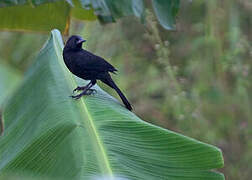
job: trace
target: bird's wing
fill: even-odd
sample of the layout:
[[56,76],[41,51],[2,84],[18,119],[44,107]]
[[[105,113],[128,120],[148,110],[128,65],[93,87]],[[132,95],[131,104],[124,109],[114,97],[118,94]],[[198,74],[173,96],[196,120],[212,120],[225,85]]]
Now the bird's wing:
[[102,58],[91,53],[87,51],[83,51],[81,55],[79,60],[78,59],[78,63],[83,69],[84,70],[90,71],[105,72],[110,72],[115,73],[117,70],[112,65]]

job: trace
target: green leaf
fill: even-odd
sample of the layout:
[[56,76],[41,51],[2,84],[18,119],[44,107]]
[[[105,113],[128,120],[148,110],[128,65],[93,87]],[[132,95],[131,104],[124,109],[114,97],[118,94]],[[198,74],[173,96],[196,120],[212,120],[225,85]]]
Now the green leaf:
[[119,1],[115,0],[105,0],[106,3],[111,13],[114,18],[119,18],[124,16],[135,15],[138,17],[142,16],[144,7],[143,5],[143,1],[141,0],[130,0],[132,1],[127,0],[123,0]]
[[[77,0],[72,1],[54,0],[32,0],[28,1],[24,0],[16,1],[18,0],[6,0],[0,2],[0,15],[1,19],[0,24],[0,29],[10,30],[33,31],[44,32],[48,32],[55,28],[59,29],[62,33],[67,34],[69,29],[70,21],[70,16],[82,20],[87,20],[92,21],[97,19],[92,9],[89,10],[83,9],[79,1]],[[73,6],[69,5],[73,4]]]
[[105,22],[112,22],[119,18],[126,16],[134,15],[137,17],[143,18],[144,16],[144,5],[143,0],[119,0],[121,1],[115,0],[91,0],[93,1],[87,0],[80,0],[83,6],[81,7],[88,9],[91,7],[93,8],[100,21]]
[[179,8],[180,0],[152,0],[152,4],[156,15],[158,19],[158,20],[162,26],[163,27],[168,30],[176,29],[175,28],[175,20],[176,16],[178,13]]
[[[21,81],[22,77],[21,73],[6,64],[2,62],[0,62],[0,98],[0,108],[4,101],[4,100],[8,98],[8,97],[12,92],[18,86]],[[1,59],[0,61],[2,61]]]
[[0,29],[13,30],[39,31],[40,32],[49,31],[54,28],[58,28],[62,32],[68,33],[68,22],[70,10],[70,7],[68,3],[64,1],[58,1],[53,3],[45,3],[38,6],[34,6],[31,4],[27,4],[15,6],[0,8],[0,15],[1,19],[0,24]]
[[74,5],[71,9],[71,15],[75,18],[82,20],[87,20],[92,21],[97,19],[96,15],[94,14],[94,10],[89,8],[90,9],[85,9],[83,8],[83,4],[81,4],[81,1],[77,0],[73,0],[73,5]]
[[6,128],[4,136],[0,138],[0,173],[17,173],[52,178],[77,180],[78,179],[89,179],[95,176],[112,176],[123,177],[131,180],[136,179],[164,179],[181,180],[212,179],[210,180],[224,179],[223,175],[212,171],[211,169],[223,167],[223,160],[221,151],[217,148],[162,128],[150,124],[141,120],[133,113],[129,111],[115,99],[102,90],[96,85],[97,94],[84,97],[77,101],[70,98],[73,89],[77,86],[76,79],[65,67],[62,57],[63,43],[59,31],[54,30],[49,40],[39,54],[35,63],[27,74],[23,84],[10,100],[6,106],[3,114]]
[[[66,0],[64,1],[56,0],[6,0],[0,2],[0,14],[1,20],[0,25],[0,29],[15,30],[44,31],[48,31],[54,28],[58,29],[65,34],[68,33],[70,22],[70,9],[72,17],[82,20],[88,20],[92,21],[98,18],[100,22],[104,23],[115,22],[116,19],[126,16],[134,15],[140,18],[142,22],[144,22],[145,14],[145,9],[143,0],[91,0]],[[179,0],[152,0],[153,8],[161,25],[166,29],[175,29],[175,18],[178,12],[179,6]]]

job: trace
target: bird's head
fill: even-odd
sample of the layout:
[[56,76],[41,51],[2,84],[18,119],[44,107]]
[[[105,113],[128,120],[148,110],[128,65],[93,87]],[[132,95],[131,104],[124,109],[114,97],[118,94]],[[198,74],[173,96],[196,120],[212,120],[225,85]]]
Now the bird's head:
[[86,39],[85,41],[82,37],[75,35],[72,36],[67,40],[65,48],[66,47],[70,49],[75,49],[77,50],[82,48],[82,43],[86,41]]

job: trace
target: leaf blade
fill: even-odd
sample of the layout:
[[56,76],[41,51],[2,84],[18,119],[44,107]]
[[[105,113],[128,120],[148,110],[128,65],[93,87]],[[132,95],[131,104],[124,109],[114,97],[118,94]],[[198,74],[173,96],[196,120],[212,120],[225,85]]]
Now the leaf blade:
[[8,7],[0,8],[0,18],[1,16],[0,28],[6,30],[33,31],[44,32],[48,32],[55,28],[59,29],[62,33],[66,31],[67,24],[69,17],[70,8],[67,2],[58,1],[53,3],[45,3],[38,6],[31,6],[30,4],[26,4],[17,6],[12,6]]
[[[131,179],[203,179],[223,179],[223,175],[208,170],[224,166],[221,151],[216,148],[170,131],[160,128],[145,122],[119,104],[119,102],[96,86],[95,87],[98,93],[92,96],[84,97],[79,101],[74,101],[68,97],[72,90],[77,85],[75,80],[65,67],[62,58],[62,51],[63,43],[59,32],[54,30],[44,49],[40,53],[35,64],[27,75],[23,85],[18,93],[11,99],[4,112],[4,118],[6,122],[6,134],[0,141],[0,163],[0,173],[7,170],[24,172],[44,176],[76,179],[89,178],[95,175],[104,175],[124,177]],[[60,142],[41,151],[41,147],[51,143],[54,134]],[[33,151],[33,158],[37,159],[35,164],[25,154]],[[66,136],[61,135],[61,130]],[[51,133],[51,129],[56,129]]]

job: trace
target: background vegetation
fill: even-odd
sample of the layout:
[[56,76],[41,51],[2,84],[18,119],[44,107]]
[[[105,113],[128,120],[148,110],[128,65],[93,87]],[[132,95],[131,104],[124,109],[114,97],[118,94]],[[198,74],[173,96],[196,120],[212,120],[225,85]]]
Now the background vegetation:
[[[251,93],[252,89],[251,85],[252,79],[251,71],[252,61],[252,35],[251,27],[252,19],[252,3],[248,0],[229,0],[219,1],[215,0],[205,1],[197,0],[193,1],[181,1],[176,31],[166,31],[159,24],[151,7],[151,3],[145,5],[150,8],[146,12],[146,21],[144,26],[136,17],[127,17],[120,19],[115,23],[103,25],[97,22],[83,22],[76,20],[70,24],[70,34],[80,34],[88,41],[88,49],[106,59],[118,68],[119,74],[113,77],[132,103],[135,113],[143,119],[160,126],[217,146],[222,149],[226,166],[221,170],[229,180],[234,180],[238,179],[249,180],[252,175],[251,166],[252,162],[251,123],[252,119],[251,108],[252,98]],[[32,60],[45,41],[48,35],[1,32],[0,37],[0,54],[1,64],[17,67],[14,74],[23,74],[31,64]],[[108,92],[116,97],[115,93],[108,88],[100,84]]]

